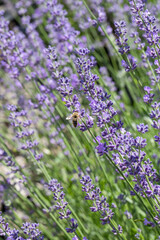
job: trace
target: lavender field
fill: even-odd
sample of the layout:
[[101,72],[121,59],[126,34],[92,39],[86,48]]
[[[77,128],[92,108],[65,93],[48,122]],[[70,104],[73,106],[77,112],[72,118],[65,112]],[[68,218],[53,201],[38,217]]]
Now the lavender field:
[[11,240],[135,240],[160,240],[160,0],[2,0],[0,4],[0,239]]

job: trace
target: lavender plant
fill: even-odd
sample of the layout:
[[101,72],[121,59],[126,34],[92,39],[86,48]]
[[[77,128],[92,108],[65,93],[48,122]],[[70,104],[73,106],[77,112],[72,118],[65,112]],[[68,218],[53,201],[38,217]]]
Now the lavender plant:
[[82,240],[125,239],[160,240],[160,90],[159,83],[160,65],[159,56],[160,51],[159,14],[159,1],[147,2],[141,0],[123,1],[67,0],[63,1],[57,0],[15,0],[11,1],[5,0],[1,7],[0,16],[0,162],[0,234],[2,239],[10,240],[37,239],[61,239]]

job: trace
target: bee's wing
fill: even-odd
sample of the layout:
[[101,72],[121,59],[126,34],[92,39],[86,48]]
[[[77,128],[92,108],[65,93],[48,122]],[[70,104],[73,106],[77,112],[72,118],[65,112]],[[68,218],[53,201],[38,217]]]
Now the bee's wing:
[[66,120],[68,120],[72,119],[72,115],[71,115],[67,117]]

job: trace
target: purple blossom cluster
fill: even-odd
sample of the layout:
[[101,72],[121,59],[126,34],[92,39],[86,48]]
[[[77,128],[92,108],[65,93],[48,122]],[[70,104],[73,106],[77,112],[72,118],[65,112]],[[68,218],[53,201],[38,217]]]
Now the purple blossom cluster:
[[[74,20],[79,23],[78,24],[80,28],[80,29],[84,30],[89,28],[93,26],[95,27],[99,24],[97,23],[105,23],[107,19],[106,13],[104,8],[102,5],[102,0],[95,1],[91,0],[88,1],[91,8],[96,17],[96,19],[92,19],[83,3],[84,2],[78,1],[69,1],[67,0],[66,2],[67,4],[74,13]],[[77,8],[79,8],[79,11],[77,11]]]
[[150,67],[150,72],[148,72],[148,74],[151,80],[151,84],[156,86],[155,90],[149,86],[145,86],[143,90],[147,93],[143,98],[145,103],[150,104],[152,103],[151,107],[153,108],[153,113],[154,111],[154,106],[156,106],[156,121],[154,118],[151,112],[150,116],[152,120],[153,119],[153,124],[152,126],[158,125],[159,119],[159,107],[157,106],[157,102],[153,102],[155,94],[159,88],[159,38],[160,40],[159,34],[159,30],[156,23],[157,22],[156,17],[152,15],[150,11],[147,9],[145,9],[145,5],[143,1],[139,0],[140,1],[130,1],[131,10],[133,18],[132,20],[143,33],[143,37],[141,40],[139,37],[139,42],[144,42],[142,41],[146,40],[148,44],[145,51],[143,51],[142,57],[143,59],[147,59],[147,62]]
[[65,198],[65,193],[63,192],[63,188],[60,183],[58,183],[57,179],[52,179],[48,184],[48,190],[50,190],[53,194],[53,198],[55,202],[55,203],[51,208],[55,210],[58,210],[59,218],[62,219],[68,219],[68,220],[70,227],[66,228],[66,231],[69,233],[75,233],[77,229],[78,225],[77,220],[73,218],[70,218],[70,216],[72,213],[68,207],[67,209],[68,202],[66,202],[64,196]]
[[109,224],[112,219],[113,215],[114,215],[113,211],[109,208],[109,204],[106,202],[106,198],[104,196],[100,196],[101,192],[99,188],[95,188],[95,187],[92,183],[92,181],[89,175],[85,176],[84,175],[80,181],[80,182],[82,185],[82,191],[86,192],[85,200],[89,200],[93,201],[93,206],[90,208],[92,212],[96,212],[98,211],[100,212],[102,217],[100,219],[102,224]]
[[156,18],[153,16],[151,14],[148,9],[144,9],[145,4],[140,0],[136,1],[131,1],[133,0],[129,1],[131,7],[131,11],[134,15],[133,21],[135,21],[140,30],[144,31],[146,33],[142,36],[146,39],[150,46],[151,46],[158,43],[160,38],[159,38],[158,34],[158,30],[155,23],[156,22]]
[[120,54],[125,55],[125,61],[123,58],[122,63],[122,65],[125,69],[126,72],[128,72],[135,69],[137,67],[136,60],[130,53],[129,55],[130,48],[127,42],[128,40],[125,35],[126,35],[126,23],[123,21],[119,21],[121,22],[115,22],[115,33],[117,36],[116,42],[119,47],[119,50]]
[[[84,60],[83,61],[82,57],[76,61],[77,72],[79,73],[81,86],[84,93],[86,97],[89,101],[89,105],[91,109],[91,113],[97,118],[97,125],[101,130],[101,136],[95,137],[98,144],[96,148],[99,155],[101,156],[106,155],[107,159],[115,163],[118,168],[118,171],[124,172],[124,177],[133,176],[133,182],[135,182],[133,194],[137,193],[144,197],[151,198],[155,199],[155,196],[159,198],[159,194],[156,189],[160,187],[154,182],[158,182],[156,171],[153,167],[152,163],[149,159],[145,159],[146,153],[142,150],[146,145],[146,140],[141,137],[137,137],[134,139],[131,134],[121,127],[124,125],[121,121],[115,122],[114,117],[117,114],[113,107],[113,104],[111,100],[109,100],[110,96],[97,86],[96,85],[97,76],[91,72],[90,60],[85,59],[85,64],[83,64]],[[87,61],[88,63],[86,67]]]
[[38,162],[43,156],[43,154],[37,152],[37,148],[38,144],[37,140],[33,140],[32,137],[34,133],[34,129],[29,129],[30,125],[31,127],[32,121],[28,119],[26,110],[21,109],[23,110],[19,110],[15,105],[8,105],[8,107],[7,107],[10,112],[9,119],[11,123],[15,130],[15,135],[17,139],[21,142],[20,147],[23,150],[32,151],[35,158]]
[[144,125],[142,122],[141,124],[137,125],[137,131],[143,133],[144,135],[144,133],[148,132],[148,125]]
[[6,166],[11,168],[11,172],[13,173],[17,173],[15,172],[19,171],[19,167],[17,166],[16,165],[16,164],[13,160],[11,156],[7,156],[9,155],[2,149],[0,149],[0,160],[2,161],[3,160],[5,162]]
[[64,199],[65,194],[64,193],[62,190],[63,190],[63,188],[60,183],[57,183],[59,182],[55,179],[52,179],[48,184],[48,188],[52,193],[53,191],[53,198],[56,202],[57,201],[55,205],[53,205],[53,209],[54,208],[57,210],[62,210],[62,212],[59,212],[60,218],[60,219],[69,218],[69,217],[71,213],[72,212],[68,209],[64,209],[66,208],[68,204]]
[[123,21],[118,22],[120,23],[116,22],[115,23],[115,34],[116,34],[118,38],[116,40],[117,45],[120,47],[119,51],[121,54],[128,53],[130,50],[130,48],[127,42],[128,40],[125,35],[126,35],[126,23]]
[[81,180],[80,178],[80,182],[82,185],[82,191],[86,193],[85,200],[89,200],[93,202],[93,204],[90,208],[92,212],[99,212],[101,215],[101,219],[100,217],[101,223],[102,225],[109,224],[110,224],[112,228],[112,232],[116,235],[119,233],[122,233],[122,228],[119,224],[117,227],[117,230],[112,224],[112,219],[114,215],[114,213],[111,208],[116,208],[116,206],[115,204],[109,205],[106,200],[106,197],[102,195],[101,197],[101,191],[99,187],[95,187],[93,183],[92,185],[92,180],[89,175],[85,175],[87,176],[82,176]]
[[[38,240],[42,240],[45,238],[42,235],[41,231],[38,228],[39,224],[35,223],[31,223],[29,222],[23,223],[23,225],[20,230],[20,231],[14,228],[15,229],[12,229],[10,228],[8,223],[6,221],[2,216],[0,212],[0,236],[3,237],[7,237],[4,239],[11,240],[23,240],[27,238],[27,239]],[[25,237],[22,237],[23,236]]]
[[[149,70],[148,75],[151,80],[151,84],[157,86],[158,88],[153,89],[149,86],[144,87],[145,94],[143,98],[144,102],[148,104],[152,107],[158,103],[156,102],[153,103],[154,97],[156,92],[159,87],[159,72],[157,66],[159,67],[159,59],[158,55],[159,49],[159,31],[156,25],[157,20],[154,15],[153,17],[151,13],[148,9],[145,9],[145,5],[143,1],[129,1],[132,15],[132,24],[135,24],[143,33],[142,37],[140,37],[138,32],[134,32],[135,25],[132,33],[130,37],[136,37],[134,42],[137,46],[137,49],[142,52],[142,57],[143,65]],[[127,42],[129,40],[125,37],[126,33],[126,25],[124,21],[114,23],[116,28],[115,32],[118,38],[116,40],[119,47],[119,52],[124,55],[129,52],[130,48]],[[127,58],[122,60],[122,65],[126,71],[130,71],[130,65],[135,63],[131,55],[128,55]],[[157,121],[153,120],[152,126],[158,129],[158,124],[159,118],[158,116]],[[159,142],[159,136],[154,136],[156,142]],[[145,40],[147,40],[149,46],[145,47]],[[159,116],[159,108],[156,110]],[[150,114],[151,119],[153,119],[152,114]],[[131,64],[126,63],[128,60]],[[153,62],[152,64],[152,60],[154,60]]]

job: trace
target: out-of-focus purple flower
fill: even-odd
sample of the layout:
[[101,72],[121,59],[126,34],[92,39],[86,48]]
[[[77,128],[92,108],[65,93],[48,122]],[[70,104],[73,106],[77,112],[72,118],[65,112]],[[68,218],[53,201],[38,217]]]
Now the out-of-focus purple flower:
[[145,86],[144,88],[144,92],[145,91],[149,94],[151,90],[152,92],[152,90],[149,86]]
[[[76,235],[71,239],[74,240],[79,240],[79,239]],[[85,237],[84,236],[82,240],[89,240]]]
[[135,69],[137,66],[136,62],[137,62],[135,58],[133,56],[129,55],[128,58],[129,61],[128,62],[124,60],[122,60],[122,65],[125,69],[126,72],[128,72]]
[[74,240],[78,240],[78,237],[76,235],[71,239]]
[[108,147],[106,143],[107,142],[103,143],[99,143],[99,144],[96,148],[98,154],[101,156],[108,152]]
[[136,239],[140,239],[140,234],[138,233],[136,233],[135,236]]
[[112,231],[114,235],[118,235],[116,234],[121,233],[123,232],[122,229],[122,228],[119,224],[118,226],[118,229],[115,229],[115,227],[113,227]]
[[40,232],[38,228],[39,224],[35,223],[31,223],[27,222],[22,224],[24,225],[20,228],[23,230],[24,234],[28,236],[29,238],[37,240],[43,240],[44,237],[40,235],[42,234],[41,230]]
[[7,154],[3,149],[0,149],[0,160],[3,160],[5,156],[6,158]]
[[144,221],[144,225],[149,226],[150,226],[154,227],[155,225],[153,222],[149,221],[145,218]]
[[78,224],[76,220],[72,218],[71,220],[70,218],[70,228],[66,228],[66,230],[68,233],[72,233],[75,232],[78,226]]
[[124,213],[128,219],[131,219],[133,217],[131,213],[127,211],[124,212]]
[[[5,162],[6,166],[10,168],[11,170],[10,174],[11,173],[17,173],[18,171],[21,176],[22,175],[21,172],[19,172],[19,166],[17,166],[15,162],[12,158],[12,157],[7,154],[3,149],[0,149],[0,160],[3,160]],[[8,173],[9,175],[9,172]]]
[[156,135],[154,138],[155,138],[155,142],[157,142],[160,146],[160,132],[159,134],[158,132],[159,136]]
[[110,91],[111,92],[113,92],[117,90],[115,83],[111,77],[109,75],[108,71],[106,67],[100,67],[99,70],[103,79]]
[[146,86],[145,85],[144,90],[149,94],[144,95],[143,99],[145,103],[151,103],[153,100],[154,94],[149,92],[153,91],[152,90],[150,87]]
[[18,140],[18,144],[20,144],[20,148],[23,150],[32,150],[36,160],[39,161],[43,156],[43,154],[37,152],[37,146],[39,145],[38,141],[33,139],[34,131],[33,129],[29,129],[29,128],[31,125],[32,121],[30,119],[26,119],[28,118],[27,113],[27,111],[23,109],[19,110],[17,106],[9,105],[8,104],[7,109],[10,111],[9,120],[11,124],[14,128],[16,133],[16,137],[19,141]]
[[144,125],[144,123],[140,123],[138,126],[137,124],[137,128],[138,132],[144,133],[148,132],[148,125]]
[[89,49],[85,48],[81,48],[76,50],[77,54],[81,56],[85,56],[85,55],[89,54],[90,50],[89,52]]

